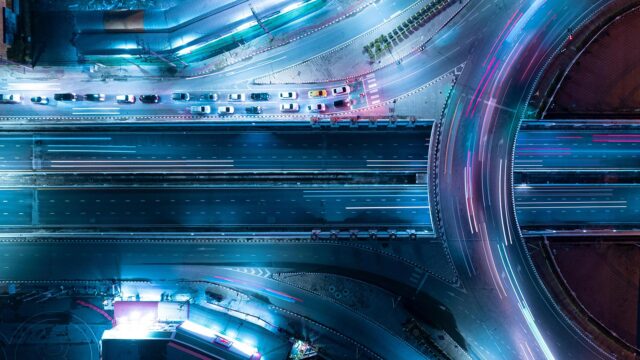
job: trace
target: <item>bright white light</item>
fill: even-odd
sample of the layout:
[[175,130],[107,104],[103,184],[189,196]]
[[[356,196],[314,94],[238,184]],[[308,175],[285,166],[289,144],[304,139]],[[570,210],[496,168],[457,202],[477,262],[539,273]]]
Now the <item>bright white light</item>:
[[206,337],[213,337],[217,336],[217,333],[211,329],[208,328],[199,324],[186,320],[179,326],[182,328],[188,331],[199,334]]
[[535,322],[535,319],[526,305],[520,308],[532,332],[546,359],[551,360],[556,360],[553,354],[546,343]]
[[125,43],[114,46],[114,48],[119,49],[129,50],[132,49],[137,49],[138,47],[138,45],[134,43],[130,42],[132,43]]
[[209,328],[199,324],[186,320],[179,326],[182,328],[187,331],[188,331],[210,338],[220,337],[232,342],[232,347],[244,353],[249,356],[257,353],[258,349],[248,344],[242,342],[233,338],[238,334],[234,331],[227,332],[227,335],[223,335]]
[[236,28],[235,31],[241,31],[249,28],[253,26],[258,24],[256,20],[244,23]]
[[238,350],[249,356],[253,355],[253,354],[257,353],[257,348],[251,346],[247,344],[243,343],[239,341],[234,341],[232,345],[232,347],[233,347]]
[[299,2],[289,5],[282,9],[281,13],[283,14],[289,12],[298,8],[304,4],[303,2]]
[[235,330],[231,329],[225,331],[225,335],[228,337],[233,338],[237,337],[237,332]]
[[141,315],[139,311],[133,311],[130,313],[130,317],[131,321],[135,321],[139,319]]

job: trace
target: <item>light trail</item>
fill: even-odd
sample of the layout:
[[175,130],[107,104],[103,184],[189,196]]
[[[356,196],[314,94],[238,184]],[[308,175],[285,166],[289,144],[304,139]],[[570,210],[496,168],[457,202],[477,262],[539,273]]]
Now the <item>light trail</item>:
[[368,210],[387,209],[427,209],[431,208],[428,206],[360,206],[362,207],[357,206],[355,207],[347,207],[344,209],[351,210]]

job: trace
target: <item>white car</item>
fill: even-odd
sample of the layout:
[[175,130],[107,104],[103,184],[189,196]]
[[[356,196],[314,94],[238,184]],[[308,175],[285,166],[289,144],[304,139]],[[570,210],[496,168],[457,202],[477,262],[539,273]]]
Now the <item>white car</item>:
[[233,93],[228,95],[228,100],[231,101],[245,101],[246,97],[244,93]]
[[116,97],[116,101],[119,103],[125,103],[132,104],[136,102],[136,98],[135,95],[117,95]]
[[350,86],[346,85],[343,86],[332,88],[332,93],[335,97],[335,95],[349,94],[351,91],[351,90]]
[[233,106],[221,106],[219,107],[218,108],[218,114],[221,115],[225,115],[232,114],[236,111],[235,110]]
[[300,108],[298,103],[284,103],[280,105],[280,110],[283,112],[297,112],[301,109]]
[[192,114],[210,114],[211,112],[211,107],[208,105],[201,105],[197,106],[191,106],[190,110]]
[[288,92],[280,92],[279,94],[279,98],[283,100],[294,100],[298,98],[298,93],[294,91],[290,91]]
[[20,103],[22,99],[20,94],[0,94],[0,103],[12,104],[19,103]]
[[326,110],[326,105],[323,103],[317,103],[315,104],[309,105],[307,106],[307,110],[310,112],[325,112]]

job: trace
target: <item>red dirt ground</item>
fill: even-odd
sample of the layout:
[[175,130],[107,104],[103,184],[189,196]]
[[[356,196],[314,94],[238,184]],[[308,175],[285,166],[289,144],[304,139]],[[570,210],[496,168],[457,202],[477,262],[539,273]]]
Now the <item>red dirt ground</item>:
[[574,292],[577,298],[588,311],[608,328],[632,345],[637,345],[639,295],[640,279],[640,247],[632,245],[560,245],[552,246],[558,266],[565,279]]
[[633,11],[611,25],[590,45],[572,68],[557,94],[552,108],[552,112],[573,112],[578,113],[605,112],[640,112],[640,56],[640,11]]

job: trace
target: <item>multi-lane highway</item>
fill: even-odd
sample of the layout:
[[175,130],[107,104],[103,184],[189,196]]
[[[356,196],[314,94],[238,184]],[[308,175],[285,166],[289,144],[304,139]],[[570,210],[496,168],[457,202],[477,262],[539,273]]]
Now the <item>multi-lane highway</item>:
[[640,131],[603,128],[599,130],[525,130],[520,132],[516,143],[514,171],[519,172],[576,171],[603,172],[626,171],[636,171],[640,160]]
[[201,227],[211,230],[260,230],[265,231],[282,229],[310,231],[317,228],[356,229],[384,229],[400,227],[430,231],[429,201],[426,186],[340,186],[286,187],[250,186],[240,187],[212,187],[200,186],[196,188],[159,187],[151,188],[57,188],[53,187],[30,189],[21,188],[0,190],[0,200],[4,206],[0,216],[0,225],[7,227],[62,228],[96,228],[105,230],[117,228],[133,228],[176,227],[186,228]]
[[[615,128],[599,126],[592,124],[585,128],[571,129],[571,123],[563,122],[564,129],[551,128],[534,130],[526,128],[520,131],[516,144],[513,170],[517,174],[533,175],[536,179],[530,183],[520,176],[514,187],[514,197],[517,217],[521,228],[553,231],[570,230],[609,229],[621,230],[636,228],[638,212],[638,187],[632,183],[626,185],[619,175],[637,171],[640,137],[640,132],[630,127],[616,126]],[[620,178],[618,185],[602,183],[605,178]],[[538,184],[544,174],[553,174],[553,178],[547,176],[548,184]]]
[[564,229],[568,230],[594,228],[619,228],[637,227],[640,214],[640,186],[631,184],[627,185],[605,184],[566,184],[562,185],[548,184],[530,184],[514,186],[515,205],[520,226],[524,228],[539,227]]
[[144,126],[130,126],[127,131],[117,131],[110,127],[71,132],[59,131],[32,133],[0,133],[0,171],[9,172],[24,171],[53,172],[229,172],[427,172],[427,157],[431,127],[425,127],[372,130],[360,129],[314,129],[308,126],[254,129],[238,128],[217,129],[194,126],[181,126],[179,130],[174,127],[166,126],[154,130]]

